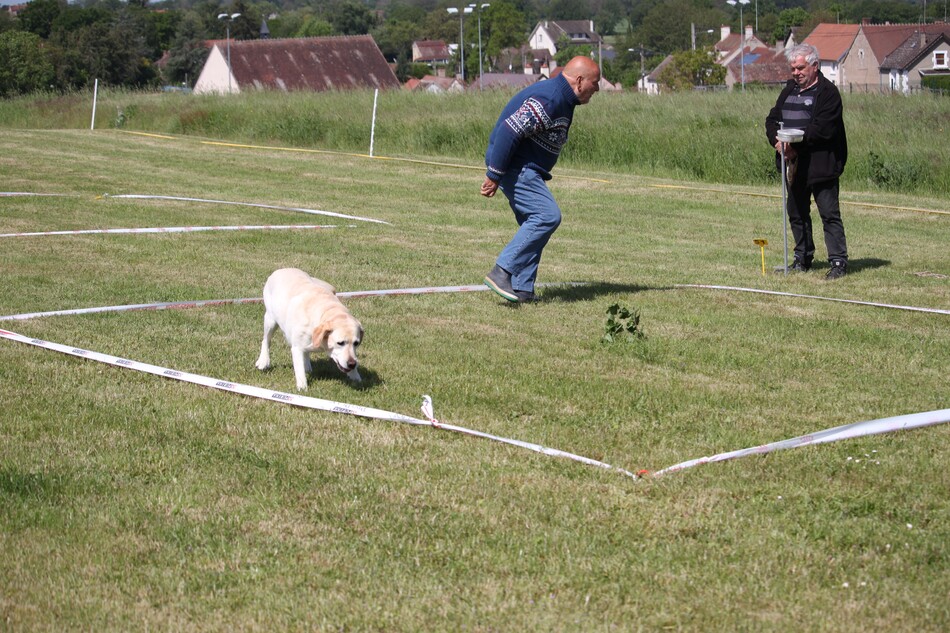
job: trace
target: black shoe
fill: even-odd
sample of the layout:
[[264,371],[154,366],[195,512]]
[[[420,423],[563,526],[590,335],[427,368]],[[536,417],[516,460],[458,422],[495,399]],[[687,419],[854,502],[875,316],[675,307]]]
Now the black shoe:
[[540,300],[534,292],[527,291],[513,290],[518,299],[518,303],[532,303]]
[[830,263],[831,267],[826,276],[826,280],[834,280],[843,277],[847,274],[847,260],[832,260]]
[[811,266],[811,260],[803,259],[797,256],[796,256],[792,264],[788,269],[792,272],[806,272],[810,270]]
[[497,294],[508,301],[517,303],[519,299],[511,285],[511,275],[496,264],[484,279],[484,284],[486,285]]

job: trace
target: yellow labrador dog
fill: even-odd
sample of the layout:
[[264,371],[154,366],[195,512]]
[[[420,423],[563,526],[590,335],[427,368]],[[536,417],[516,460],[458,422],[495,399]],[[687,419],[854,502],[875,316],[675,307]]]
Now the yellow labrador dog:
[[363,336],[363,328],[336,296],[334,287],[326,282],[312,277],[303,271],[295,268],[286,268],[274,271],[265,283],[263,297],[265,309],[263,338],[260,355],[256,363],[257,369],[264,370],[270,366],[270,341],[276,327],[280,328],[290,346],[297,388],[302,390],[307,388],[307,376],[311,370],[310,353],[318,349],[325,350],[341,372],[354,381],[362,381],[357,366],[356,350]]

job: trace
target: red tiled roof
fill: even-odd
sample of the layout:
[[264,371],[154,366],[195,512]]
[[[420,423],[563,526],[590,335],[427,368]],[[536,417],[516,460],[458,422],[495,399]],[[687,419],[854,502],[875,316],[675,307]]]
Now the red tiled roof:
[[739,77],[744,73],[746,83],[756,82],[764,84],[777,84],[784,83],[791,77],[788,63],[784,55],[784,51],[778,51],[765,47],[761,47],[746,52],[744,64],[738,57],[729,64],[728,68],[734,77]]
[[[401,85],[371,35],[351,36],[230,41],[231,64],[233,75],[242,88],[325,91],[364,88],[397,88]],[[223,52],[224,48],[220,42],[215,42]]]
[[439,61],[452,58],[452,55],[446,43],[442,40],[421,40],[413,43],[415,48],[419,51],[419,56],[415,58],[415,61]]
[[543,75],[539,75],[519,73],[484,73],[480,78],[476,79],[469,88],[469,90],[490,89],[511,89],[515,90],[520,89],[537,82],[545,79]]
[[851,47],[861,25],[851,24],[835,24],[821,23],[807,36],[803,42],[814,46],[819,50],[819,60],[839,62],[844,59]]
[[[892,53],[912,35],[921,30],[921,25],[915,24],[887,24],[885,25],[862,25],[861,28],[867,38],[876,59],[881,60]],[[941,27],[946,25],[926,25]]]
[[[584,41],[595,43],[602,41],[600,36],[594,29],[592,21],[588,20],[546,20],[542,22],[542,26],[553,36],[556,41],[560,35],[567,35],[573,42]],[[571,37],[573,36],[580,36],[579,38]]]
[[737,33],[730,33],[727,37],[722,39],[713,46],[715,50],[726,53],[739,48],[741,40],[741,34]]
[[917,62],[921,57],[931,52],[934,48],[942,43],[950,43],[950,24],[933,24],[929,25],[923,25],[881,61],[880,69],[905,69]]

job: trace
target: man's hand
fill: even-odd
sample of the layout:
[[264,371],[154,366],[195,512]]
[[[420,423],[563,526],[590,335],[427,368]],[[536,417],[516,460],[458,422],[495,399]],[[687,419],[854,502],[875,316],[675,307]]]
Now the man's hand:
[[792,160],[797,158],[797,152],[792,145],[788,143],[784,143],[781,141],[777,141],[775,144],[775,150],[781,154],[784,146],[784,156],[786,160]]
[[481,187],[480,193],[484,196],[489,198],[494,196],[498,188],[498,183],[492,180],[486,176],[485,180]]

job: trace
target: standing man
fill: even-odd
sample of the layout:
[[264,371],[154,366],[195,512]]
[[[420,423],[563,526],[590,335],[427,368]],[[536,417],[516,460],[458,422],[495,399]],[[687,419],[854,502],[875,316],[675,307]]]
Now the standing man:
[[815,251],[810,210],[810,199],[813,194],[822,222],[830,269],[825,278],[831,280],[841,278],[847,273],[848,254],[845,233],[839,208],[839,180],[847,159],[847,140],[842,114],[842,101],[837,87],[819,71],[818,51],[813,45],[801,44],[786,51],[786,57],[790,64],[792,77],[782,91],[766,119],[766,132],[769,143],[777,150],[776,163],[780,169],[782,144],[776,137],[781,121],[785,127],[805,130],[802,142],[784,144],[790,190],[787,202],[787,213],[795,242],[793,271],[802,272],[810,269]]
[[513,303],[536,301],[534,286],[543,249],[561,222],[561,211],[544,182],[553,178],[550,174],[567,139],[575,107],[587,103],[598,90],[601,77],[598,65],[589,57],[577,56],[570,60],[561,73],[553,79],[540,81],[524,89],[514,96],[503,110],[490,136],[486,156],[487,173],[481,188],[481,195],[492,198],[500,187],[506,196],[520,228],[498,257],[495,265],[483,282],[500,296]]

